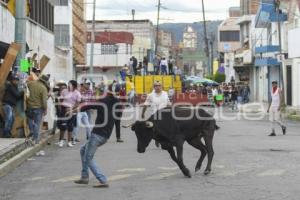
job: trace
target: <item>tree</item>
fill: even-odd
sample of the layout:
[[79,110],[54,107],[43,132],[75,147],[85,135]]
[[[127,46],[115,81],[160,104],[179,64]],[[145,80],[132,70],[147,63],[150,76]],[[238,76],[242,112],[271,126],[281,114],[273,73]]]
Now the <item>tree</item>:
[[214,81],[215,81],[219,83],[225,82],[226,79],[226,75],[222,73],[217,72],[214,76]]

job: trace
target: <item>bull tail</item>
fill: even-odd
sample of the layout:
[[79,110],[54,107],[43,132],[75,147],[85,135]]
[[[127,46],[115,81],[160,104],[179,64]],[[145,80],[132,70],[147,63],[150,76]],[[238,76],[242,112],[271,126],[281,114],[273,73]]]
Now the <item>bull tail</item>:
[[221,128],[217,125],[215,125],[215,130],[219,130]]

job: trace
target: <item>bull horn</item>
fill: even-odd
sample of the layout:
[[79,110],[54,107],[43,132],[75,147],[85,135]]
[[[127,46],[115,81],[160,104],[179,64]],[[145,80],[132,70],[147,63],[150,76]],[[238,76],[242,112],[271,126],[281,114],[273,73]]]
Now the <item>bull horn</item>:
[[148,128],[152,128],[154,126],[153,122],[149,121],[146,121],[146,127]]
[[122,126],[123,128],[127,128],[131,127],[136,123],[131,123],[133,124],[123,125]]

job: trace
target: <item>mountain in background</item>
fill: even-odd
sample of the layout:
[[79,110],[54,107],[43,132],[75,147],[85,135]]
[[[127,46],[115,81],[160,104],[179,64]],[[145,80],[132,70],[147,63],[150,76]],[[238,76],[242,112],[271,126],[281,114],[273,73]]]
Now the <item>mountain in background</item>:
[[[195,22],[193,23],[168,23],[160,24],[160,28],[163,30],[173,33],[175,40],[177,44],[183,40],[183,35],[184,31],[187,26],[191,26],[196,32],[197,30],[198,40],[198,48],[200,49],[204,49],[205,45],[204,44],[204,29],[203,22]],[[214,43],[214,51],[216,54],[217,47],[218,35],[218,26],[223,22],[221,21],[207,21],[207,32],[208,38],[212,38],[211,37],[212,34],[215,38]]]

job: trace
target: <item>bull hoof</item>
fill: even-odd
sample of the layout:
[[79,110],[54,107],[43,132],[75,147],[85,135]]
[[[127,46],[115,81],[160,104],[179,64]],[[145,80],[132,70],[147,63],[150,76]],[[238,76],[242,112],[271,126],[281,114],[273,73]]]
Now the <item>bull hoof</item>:
[[208,169],[204,171],[204,175],[207,175],[211,173],[211,170],[208,170]]
[[201,168],[201,166],[196,166],[195,168],[195,172],[198,172]]
[[190,171],[188,169],[183,172],[186,177],[191,178],[192,177]]

